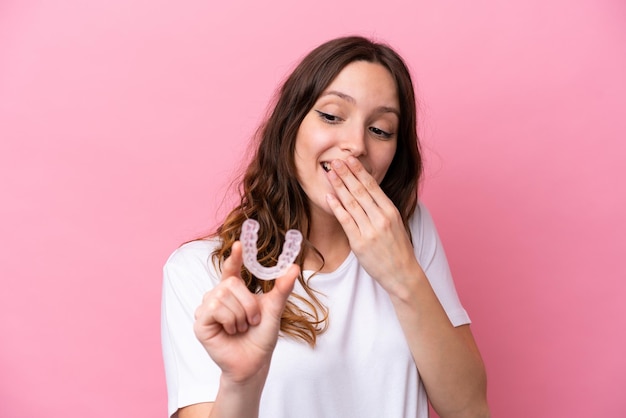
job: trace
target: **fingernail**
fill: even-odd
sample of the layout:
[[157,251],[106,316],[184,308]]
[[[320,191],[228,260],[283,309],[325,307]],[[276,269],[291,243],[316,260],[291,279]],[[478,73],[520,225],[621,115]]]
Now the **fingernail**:
[[252,317],[251,323],[252,325],[256,325],[260,323],[260,315],[258,314]]
[[341,167],[341,161],[339,160],[333,160],[331,164],[333,168],[335,168],[336,169]]

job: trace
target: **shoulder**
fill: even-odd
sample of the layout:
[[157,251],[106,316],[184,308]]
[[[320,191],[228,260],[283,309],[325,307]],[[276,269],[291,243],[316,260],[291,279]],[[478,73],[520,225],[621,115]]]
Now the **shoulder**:
[[419,201],[414,213],[409,222],[413,243],[418,259],[429,258],[436,249],[439,244],[439,239],[435,225],[430,212],[424,203]]
[[163,268],[164,272],[164,280],[171,285],[175,287],[193,287],[205,290],[209,287],[219,281],[219,275],[213,259],[212,254],[220,245],[219,239],[207,239],[205,240],[197,240],[184,244],[175,250],[168,258]]
[[418,203],[409,223],[412,231],[413,232],[421,230],[425,228],[434,228],[434,222],[430,212],[426,206],[422,201],[418,201]]
[[189,242],[182,245],[175,250],[168,258],[165,265],[174,265],[202,263],[203,265],[208,259],[210,262],[211,255],[215,249],[219,248],[220,241],[217,239],[204,239]]
[[439,236],[432,217],[425,205],[420,202],[411,221],[411,230],[415,254],[433,289],[453,325],[457,326],[470,323],[470,318],[460,302],[457,294],[444,249]]

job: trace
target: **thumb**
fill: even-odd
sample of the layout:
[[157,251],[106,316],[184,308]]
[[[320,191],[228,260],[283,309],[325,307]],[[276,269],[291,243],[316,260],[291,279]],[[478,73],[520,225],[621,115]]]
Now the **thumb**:
[[231,276],[241,277],[241,268],[243,263],[242,246],[239,241],[235,241],[231,248],[231,253],[229,257],[224,261],[222,269],[222,280]]
[[275,306],[282,311],[288,298],[293,290],[296,279],[300,273],[300,267],[293,263],[283,275],[276,279],[274,287],[268,294],[275,303]]

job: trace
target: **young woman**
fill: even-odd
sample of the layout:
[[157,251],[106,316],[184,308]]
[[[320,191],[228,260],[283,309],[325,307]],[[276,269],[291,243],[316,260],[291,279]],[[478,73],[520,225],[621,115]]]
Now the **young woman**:
[[[441,417],[488,417],[485,370],[469,327],[469,318],[458,299],[443,250],[430,214],[417,198],[417,188],[422,166],[416,131],[416,109],[412,81],[403,60],[390,47],[359,37],[346,37],[326,42],[307,55],[281,87],[272,113],[259,131],[257,150],[242,180],[241,199],[212,237],[182,245],[165,264],[162,325],[163,347],[169,395],[169,415],[178,417],[349,418],[428,417],[428,399]],[[304,235],[303,248],[294,265],[274,281],[259,281],[242,265],[242,247],[238,240],[243,222],[250,217],[259,221],[259,262],[268,267],[276,264],[287,229],[298,229]]]

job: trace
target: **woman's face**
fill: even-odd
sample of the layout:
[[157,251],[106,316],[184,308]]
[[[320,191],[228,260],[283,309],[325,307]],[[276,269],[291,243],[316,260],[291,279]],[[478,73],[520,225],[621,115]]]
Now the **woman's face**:
[[299,181],[312,206],[316,206],[328,213],[332,213],[326,202],[326,194],[334,192],[325,174],[334,159],[344,160],[351,155],[358,159],[380,185],[395,154],[397,143],[400,109],[396,85],[389,71],[383,65],[362,61],[355,61],[344,68],[319,97],[300,125],[296,138],[294,159]]

